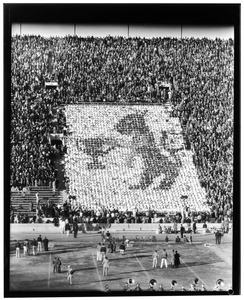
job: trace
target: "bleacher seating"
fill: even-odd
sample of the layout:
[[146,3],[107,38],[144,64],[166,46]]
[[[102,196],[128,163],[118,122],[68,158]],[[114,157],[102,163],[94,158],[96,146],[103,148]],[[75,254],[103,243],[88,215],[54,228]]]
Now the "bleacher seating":
[[[198,38],[154,38],[150,39],[113,37],[99,38],[82,38],[75,36],[45,38],[40,36],[13,36],[11,43],[11,144],[10,183],[20,187],[37,184],[46,185],[51,184],[56,180],[54,166],[52,159],[56,151],[49,138],[55,126],[65,134],[66,125],[70,126],[62,115],[54,112],[55,108],[65,105],[89,102],[103,102],[126,104],[142,103],[147,104],[162,103],[166,100],[161,86],[163,81],[172,86],[170,103],[165,103],[166,118],[171,124],[167,130],[169,140],[173,135],[181,136],[178,131],[183,125],[192,152],[179,150],[184,167],[180,172],[177,158],[166,149],[164,162],[166,171],[165,179],[161,180],[163,190],[160,199],[154,200],[150,193],[143,198],[130,197],[124,196],[122,202],[113,195],[102,201],[84,188],[80,170],[84,170],[76,145],[79,132],[75,127],[80,125],[73,113],[74,133],[67,137],[68,153],[66,160],[66,171],[69,181],[69,193],[78,196],[80,202],[86,206],[97,206],[97,200],[108,207],[112,207],[114,203],[119,204],[122,210],[128,206],[137,205],[139,210],[158,209],[180,210],[186,205],[199,211],[211,208],[212,216],[220,221],[224,216],[233,217],[233,121],[234,99],[234,39],[229,40]],[[47,52],[51,47],[53,54],[53,67],[50,75]],[[45,81],[58,81],[58,89],[45,89]],[[138,170],[142,160],[136,159],[134,163],[138,163]],[[192,167],[192,159],[197,167],[197,172]],[[201,186],[192,179],[199,178]],[[173,147],[169,141],[170,148],[177,147],[177,141]],[[98,184],[93,189],[102,190]],[[176,192],[170,193],[177,184]],[[62,51],[71,47],[73,51]],[[93,113],[97,113],[100,109],[94,110],[93,106]],[[183,201],[180,195],[187,196]],[[177,122],[173,125],[173,116]],[[86,133],[93,130],[91,126]],[[124,169],[117,168],[118,173]],[[157,144],[157,133],[154,138]],[[91,125],[96,127],[96,121]],[[203,203],[206,197],[207,204]]]
[[[21,192],[12,191],[11,194],[11,203],[12,207],[14,207],[15,211],[19,211],[19,212],[24,214],[26,213],[30,216],[32,216],[36,214],[35,210],[36,208],[36,194],[38,191],[40,202],[40,204],[46,204],[48,199],[50,199],[53,204],[59,204],[63,203],[63,201],[62,197],[58,192],[54,192],[52,188],[47,186],[42,186],[34,187],[36,186],[31,186],[29,190],[29,193],[24,194],[23,196]],[[31,201],[33,204],[33,211],[31,212],[29,211],[30,203]]]

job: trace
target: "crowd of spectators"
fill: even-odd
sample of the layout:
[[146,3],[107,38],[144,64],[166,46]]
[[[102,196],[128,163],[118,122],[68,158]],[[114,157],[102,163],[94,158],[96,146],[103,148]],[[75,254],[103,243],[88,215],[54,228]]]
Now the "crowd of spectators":
[[86,224],[86,228],[93,231],[94,227],[87,227],[90,225],[95,224],[99,225],[95,228],[98,229],[102,226],[109,226],[114,223],[120,224],[127,223],[125,224],[138,223],[144,224],[147,223],[162,223],[166,224],[173,223],[182,224],[205,223],[203,222],[214,223],[221,223],[228,219],[228,221],[232,221],[232,214],[227,215],[222,212],[216,217],[214,211],[199,211],[191,210],[187,207],[181,212],[170,211],[166,212],[162,212],[151,209],[147,211],[141,211],[137,209],[122,211],[117,208],[119,207],[109,208],[99,205],[95,209],[91,207],[86,206],[70,195],[69,198],[62,204],[58,204],[54,203],[49,199],[43,203],[40,203],[35,210],[31,210],[36,212],[32,217],[27,214],[29,213],[21,213],[12,206],[11,209],[10,223],[41,223],[45,222],[49,223],[51,222],[55,224],[55,226],[61,226],[61,221],[65,221],[71,225],[75,220],[81,224]]
[[196,39],[184,40],[183,38],[179,54],[178,72],[174,78],[176,85],[171,101],[175,107],[173,114],[179,117],[183,126],[185,126],[187,137],[194,151],[194,161],[198,169],[198,175],[202,186],[206,189],[207,195],[207,202],[210,206],[214,216],[218,218],[219,214],[232,215],[233,203],[233,134],[234,80],[234,57],[233,40],[220,40]]
[[[68,150],[65,156],[65,173],[69,180],[69,194],[74,196],[85,205],[95,207],[97,202],[104,206],[112,208],[116,205],[120,211],[136,208],[144,212],[151,208],[157,211],[181,211],[185,205],[198,211],[207,211],[209,206],[205,204],[205,190],[199,183],[192,159],[192,151],[184,151],[184,144],[181,127],[178,118],[171,118],[166,122],[169,112],[161,105],[147,107],[147,113],[143,105],[121,107],[115,106],[80,105],[70,105],[65,109],[67,124],[71,132],[66,142]],[[123,135],[117,130],[118,124],[122,124],[123,120],[131,125],[124,128]],[[129,187],[138,185],[143,187],[148,179],[147,190],[135,189]],[[146,148],[140,142],[144,137],[150,147]],[[136,130],[131,134],[132,124],[136,124]],[[143,120],[137,119],[144,112]],[[155,138],[150,140],[152,131]],[[132,146],[130,142],[131,136],[134,141]],[[160,149],[165,149],[162,156]],[[183,200],[182,195],[187,195]],[[145,133],[145,127],[149,129]],[[138,131],[144,133],[139,135]]]
[[[13,36],[12,41],[11,73],[11,185],[49,184],[55,180],[52,156],[56,150],[50,143],[49,134],[53,131],[54,108],[64,104],[76,104],[82,102],[152,103],[166,101],[165,90],[161,88],[163,82],[171,83],[172,87],[171,101],[174,108],[173,115],[179,117],[191,145],[195,152],[194,161],[198,168],[198,176],[207,193],[207,200],[216,217],[223,214],[231,214],[233,202],[232,198],[233,188],[233,129],[234,43],[232,39],[226,40],[160,38],[153,39],[112,37],[100,38],[82,38],[74,36],[47,38],[39,36]],[[45,81],[58,81],[58,89],[45,89]],[[65,127],[65,118],[60,114],[59,130]]]

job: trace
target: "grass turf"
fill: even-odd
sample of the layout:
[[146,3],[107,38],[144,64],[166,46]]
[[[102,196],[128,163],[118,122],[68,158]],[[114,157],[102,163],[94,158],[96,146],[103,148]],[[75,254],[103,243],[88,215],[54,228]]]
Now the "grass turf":
[[[10,270],[9,287],[10,291],[52,291],[73,290],[104,291],[107,283],[111,291],[121,291],[129,278],[133,278],[136,283],[140,283],[142,290],[147,290],[150,279],[156,279],[157,283],[157,288],[161,283],[165,290],[170,290],[170,284],[173,279],[177,281],[176,290],[181,290],[183,285],[188,291],[195,277],[199,278],[199,288],[203,282],[210,292],[213,288],[217,279],[221,278],[224,280],[226,291],[232,283],[232,235],[227,233],[224,237],[224,243],[219,245],[215,245],[215,239],[213,234],[203,235],[199,234],[193,236],[193,244],[174,243],[175,235],[169,235],[169,243],[164,242],[165,235],[157,235],[157,242],[141,242],[135,241],[133,248],[127,248],[125,255],[121,255],[118,251],[119,242],[117,245],[117,253],[109,253],[108,256],[110,263],[109,276],[103,276],[102,271],[102,263],[96,261],[96,246],[101,240],[100,234],[78,234],[78,238],[75,240],[71,234],[68,238],[66,235],[46,234],[47,238],[55,247],[49,248],[50,252],[44,252],[38,253],[38,256],[32,256],[32,249],[29,256],[23,256],[23,250],[20,258],[15,258],[14,240],[27,238],[29,239],[38,238],[34,234],[22,234],[15,236],[11,236]],[[170,267],[170,260],[168,268],[152,269],[152,255],[154,250],[157,249],[160,255],[164,247],[170,256],[173,249],[178,251],[181,257],[181,263],[180,267],[175,269]],[[58,256],[62,262],[62,272],[59,274],[53,272],[53,266],[52,262],[55,256]],[[75,270],[73,280],[73,285],[69,285],[66,277],[68,264]],[[121,237],[124,235],[130,239],[135,240],[136,233],[124,233],[115,233],[111,236]],[[204,245],[206,240],[210,244],[209,248]],[[148,234],[143,233],[144,236]],[[160,264],[160,258],[158,264]]]

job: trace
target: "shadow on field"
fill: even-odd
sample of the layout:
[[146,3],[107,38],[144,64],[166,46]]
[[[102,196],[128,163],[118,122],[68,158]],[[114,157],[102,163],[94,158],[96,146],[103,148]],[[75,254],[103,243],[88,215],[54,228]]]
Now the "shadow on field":
[[[97,269],[94,267],[88,268],[84,268],[80,267],[82,268],[77,268],[73,269],[76,271],[74,272],[79,271],[92,270],[93,270]],[[67,271],[66,272],[67,274]]]
[[210,265],[216,263],[224,262],[224,260],[218,260],[218,261],[202,262],[187,262],[186,264],[182,263],[180,264],[180,268],[189,267],[195,266],[206,265]]
[[[81,268],[77,267],[79,268],[74,268],[75,273],[78,271],[95,270],[96,268],[95,267],[87,268]],[[67,275],[67,270],[63,270],[59,273],[56,274],[59,274],[66,273]]]
[[[112,261],[119,260],[130,259],[132,259],[130,258],[135,259],[135,256],[127,256],[125,253],[124,255],[120,255],[122,256],[115,258],[111,258],[108,260]],[[136,255],[137,258],[151,257],[153,255],[149,254],[151,255],[146,254],[148,255]]]

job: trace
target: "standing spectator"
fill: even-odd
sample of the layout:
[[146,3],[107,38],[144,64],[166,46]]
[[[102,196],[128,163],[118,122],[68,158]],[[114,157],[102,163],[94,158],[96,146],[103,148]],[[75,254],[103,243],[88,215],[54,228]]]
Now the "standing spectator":
[[177,229],[177,223],[178,222],[174,221],[173,226],[174,233],[177,234],[178,230]]
[[60,273],[61,273],[61,266],[62,264],[58,256],[56,262],[57,268],[57,272]]
[[181,238],[183,238],[184,232],[185,230],[182,224],[181,225],[180,230]]
[[65,223],[65,230],[67,234],[67,236],[69,236],[70,230],[70,226],[68,218],[66,218]]
[[215,232],[215,236],[216,244],[220,244],[221,242],[221,234],[219,230],[218,230]]
[[44,251],[48,251],[48,246],[49,240],[45,237],[43,240]]
[[78,225],[77,221],[74,221],[73,226],[74,239],[75,238],[77,238],[78,229]]
[[157,252],[157,250],[155,250],[152,256],[153,258],[153,266],[151,267],[156,268],[157,268],[158,261],[159,255]]
[[226,217],[225,222],[225,228],[224,232],[227,233],[229,232],[229,221],[228,217]]
[[225,229],[225,223],[224,218],[221,222],[221,229],[223,233]]
[[105,230],[106,229],[102,228],[101,233],[101,241],[104,242],[105,242]]
[[103,243],[101,247],[101,248],[100,252],[101,250],[102,261],[103,261],[106,255],[107,249],[104,243]]
[[37,249],[38,243],[34,238],[32,243],[33,251],[33,255],[36,256],[37,254]]
[[20,243],[18,240],[15,246],[16,250],[16,257],[18,257],[19,259],[20,255]]
[[64,234],[65,232],[65,221],[61,219],[60,218],[59,226],[61,234]]
[[112,253],[112,250],[113,246],[111,241],[109,242],[107,248],[108,246],[108,253]]
[[97,261],[102,261],[101,245],[101,244],[100,242],[97,247]]
[[116,246],[115,239],[112,244],[112,253],[116,253]]
[[69,283],[69,285],[72,285],[73,283],[73,275],[75,271],[72,269],[70,265],[68,266],[67,279]]
[[55,257],[53,261],[53,273],[57,273],[57,257]]
[[162,258],[160,268],[163,268],[164,262],[167,269],[168,265],[167,259],[168,255],[165,249],[163,249],[162,256]]
[[106,240],[109,241],[111,236],[110,232],[108,230],[106,233]]
[[175,252],[176,251],[172,250],[171,259],[171,265],[173,269],[175,266]]
[[109,261],[106,255],[105,257],[102,263],[103,263],[103,276],[108,276],[109,265]]
[[174,259],[175,267],[178,268],[180,264],[180,254],[176,251],[175,250]]
[[42,238],[40,234],[38,238],[37,237],[38,246],[37,251],[40,252],[42,251]]
[[193,225],[193,229],[194,235],[196,232],[196,228],[197,230],[196,223],[194,220]]
[[28,254],[28,242],[26,239],[23,244],[24,255],[27,256]]

